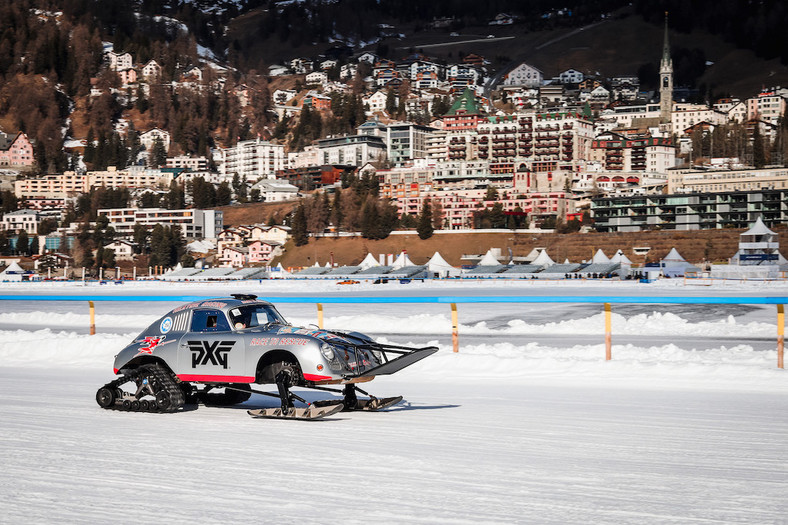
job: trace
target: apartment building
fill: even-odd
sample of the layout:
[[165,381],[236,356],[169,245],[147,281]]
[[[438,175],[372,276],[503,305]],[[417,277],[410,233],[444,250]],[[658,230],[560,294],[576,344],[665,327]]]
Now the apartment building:
[[24,209],[5,213],[0,220],[0,230],[12,232],[16,232],[23,229],[28,235],[33,235],[37,234],[38,226],[41,220],[40,214],[37,211]]
[[135,224],[142,224],[150,229],[158,224],[171,227],[180,226],[183,237],[188,240],[203,239],[215,239],[223,229],[223,212],[216,210],[184,209],[178,210],[169,210],[161,208],[119,208],[115,209],[99,209],[97,214],[107,216],[109,223],[121,237],[132,238]]
[[712,193],[680,193],[606,197],[592,199],[592,211],[597,232],[631,232],[655,229],[666,230],[689,230],[731,228],[746,228],[760,217],[770,227],[788,224],[788,189],[770,189],[754,191],[739,191]]
[[223,175],[231,177],[235,174],[249,181],[256,181],[262,178],[275,178],[277,171],[286,169],[286,157],[283,145],[276,144],[256,138],[256,139],[238,142],[234,147],[221,150],[222,163],[221,161],[220,171]]
[[668,192],[673,193],[707,193],[777,189],[788,189],[788,168],[766,168],[764,169],[717,170],[678,169],[668,172]]

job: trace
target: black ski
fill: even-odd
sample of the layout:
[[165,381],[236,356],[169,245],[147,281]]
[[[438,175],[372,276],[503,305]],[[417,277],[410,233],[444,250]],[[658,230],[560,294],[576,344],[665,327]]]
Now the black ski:
[[323,406],[312,406],[304,408],[298,408],[290,407],[285,413],[280,407],[249,410],[247,411],[249,415],[255,418],[285,419],[302,420],[314,420],[323,418],[334,414],[342,410],[344,406],[341,401],[331,405]]

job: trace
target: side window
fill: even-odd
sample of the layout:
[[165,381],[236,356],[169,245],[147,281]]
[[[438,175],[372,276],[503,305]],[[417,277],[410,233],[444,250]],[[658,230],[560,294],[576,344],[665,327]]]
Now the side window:
[[191,331],[194,332],[221,332],[230,330],[226,317],[222,311],[218,310],[197,310],[193,312],[192,318]]

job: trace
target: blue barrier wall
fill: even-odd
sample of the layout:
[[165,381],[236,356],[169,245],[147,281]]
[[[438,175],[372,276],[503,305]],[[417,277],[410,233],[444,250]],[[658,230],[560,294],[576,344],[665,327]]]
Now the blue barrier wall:
[[[328,297],[311,296],[262,298],[277,303],[370,304],[422,303],[445,304],[484,303],[579,303],[650,304],[788,304],[788,297],[783,296],[767,297],[727,296],[703,297],[673,296],[561,296],[550,296],[358,296]],[[121,302],[138,301],[161,302],[193,302],[218,298],[214,296],[166,295],[8,295],[0,295],[0,301],[90,301],[99,302],[104,301]]]

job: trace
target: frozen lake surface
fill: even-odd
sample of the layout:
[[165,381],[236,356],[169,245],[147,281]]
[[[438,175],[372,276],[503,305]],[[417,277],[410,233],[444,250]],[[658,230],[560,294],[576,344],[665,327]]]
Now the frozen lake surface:
[[[266,297],[360,295],[469,295],[788,296],[786,284],[761,283],[690,286],[679,280],[648,284],[622,283],[440,282],[339,287],[332,282],[272,281],[245,283],[126,283],[122,285],[67,283],[0,284],[0,294],[83,294],[86,302],[1,301],[0,311],[0,430],[2,523],[203,522],[376,523],[773,523],[785,520],[788,467],[781,453],[788,430],[786,372],[776,368],[776,308],[772,305],[613,305],[613,361],[604,361],[604,318],[600,304],[460,304],[460,353],[452,353],[449,305],[393,304],[325,304],[325,327],[365,331],[391,343],[411,345],[438,344],[440,352],[392,376],[378,378],[364,388],[379,396],[403,394],[405,402],[383,413],[344,413],[316,422],[254,420],[244,410],[278,404],[275,399],[254,396],[240,408],[204,408],[172,414],[126,413],[100,410],[93,399],[97,388],[112,379],[112,357],[139,332],[179,302],[96,302],[97,335],[89,336],[87,299],[98,294],[211,295],[247,292]],[[281,304],[278,309],[295,325],[318,322],[314,304]],[[310,401],[331,395],[298,390]]]

